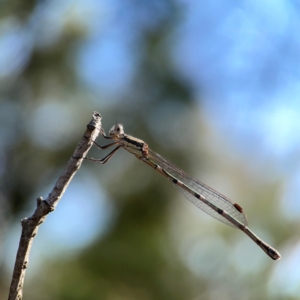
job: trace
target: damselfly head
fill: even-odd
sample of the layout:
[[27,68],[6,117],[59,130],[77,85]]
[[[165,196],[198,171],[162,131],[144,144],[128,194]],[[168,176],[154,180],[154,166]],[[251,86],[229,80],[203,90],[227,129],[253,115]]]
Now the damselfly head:
[[122,135],[124,134],[124,128],[122,124],[117,124],[115,125],[110,129],[109,134],[111,137]]

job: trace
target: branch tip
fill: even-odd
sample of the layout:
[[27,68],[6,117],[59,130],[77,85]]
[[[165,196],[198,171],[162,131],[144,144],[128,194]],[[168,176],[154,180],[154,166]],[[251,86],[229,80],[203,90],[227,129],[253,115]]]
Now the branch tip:
[[101,114],[96,111],[94,111],[93,116],[98,117],[101,119],[102,119],[102,118]]
[[88,123],[87,128],[92,131],[93,130],[97,128],[99,130],[102,128],[98,128],[97,125],[101,121],[102,117],[99,113],[95,111],[93,114],[93,116],[92,120]]

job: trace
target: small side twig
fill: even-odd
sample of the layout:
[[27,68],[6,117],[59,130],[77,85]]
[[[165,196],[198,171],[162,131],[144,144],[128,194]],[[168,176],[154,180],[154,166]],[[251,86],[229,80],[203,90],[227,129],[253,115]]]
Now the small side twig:
[[21,220],[22,231],[18,249],[11,283],[8,300],[22,300],[23,287],[26,269],[28,265],[31,246],[34,238],[37,233],[40,224],[41,224],[45,221],[47,214],[53,211],[61,198],[70,182],[77,171],[80,167],[84,158],[93,144],[93,142],[97,137],[102,129],[101,126],[101,114],[94,112],[92,119],[88,125],[84,135],[77,147],[72,157],[68,162],[66,167],[57,181],[53,189],[45,200],[40,196],[37,200],[37,206],[35,211],[31,217]]

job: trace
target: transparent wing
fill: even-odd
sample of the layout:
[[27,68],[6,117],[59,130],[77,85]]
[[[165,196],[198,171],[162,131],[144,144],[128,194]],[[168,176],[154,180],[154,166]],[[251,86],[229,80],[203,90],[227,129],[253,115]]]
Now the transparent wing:
[[206,185],[197,179],[190,176],[160,155],[149,149],[148,156],[149,160],[158,165],[168,173],[172,175],[176,179],[182,182],[191,189],[191,193],[176,184],[174,184],[182,193],[187,199],[199,208],[211,216],[220,221],[232,227],[236,228],[236,226],[234,225],[214,210],[199,199],[198,199],[192,194],[195,192],[205,197],[208,201],[212,203],[219,208],[224,210],[230,215],[237,220],[246,226],[248,225],[247,219],[246,215],[235,207],[233,202],[230,199]]

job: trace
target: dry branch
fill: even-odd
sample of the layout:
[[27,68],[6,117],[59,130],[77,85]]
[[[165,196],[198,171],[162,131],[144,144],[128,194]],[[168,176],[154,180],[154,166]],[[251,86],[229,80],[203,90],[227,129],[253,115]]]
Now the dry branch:
[[28,265],[30,251],[33,240],[37,233],[39,225],[45,221],[47,214],[53,211],[61,198],[70,182],[77,171],[80,167],[84,158],[93,144],[93,142],[97,137],[101,129],[101,114],[94,112],[92,119],[88,125],[86,130],[73,155],[68,162],[66,167],[57,181],[53,189],[45,200],[41,197],[37,199],[37,206],[35,211],[31,217],[21,220],[22,230],[19,246],[17,253],[8,300],[21,300],[22,298],[24,281],[26,269]]

